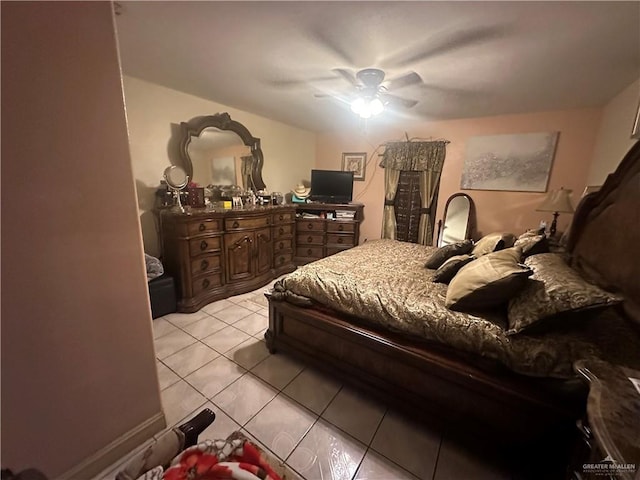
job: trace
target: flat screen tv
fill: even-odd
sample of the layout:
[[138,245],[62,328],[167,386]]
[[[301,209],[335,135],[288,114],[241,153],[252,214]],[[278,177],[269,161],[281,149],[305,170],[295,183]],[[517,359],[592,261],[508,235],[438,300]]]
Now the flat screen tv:
[[312,201],[327,203],[348,203],[352,201],[353,187],[353,172],[349,171],[317,170],[311,170],[311,193],[310,197]]

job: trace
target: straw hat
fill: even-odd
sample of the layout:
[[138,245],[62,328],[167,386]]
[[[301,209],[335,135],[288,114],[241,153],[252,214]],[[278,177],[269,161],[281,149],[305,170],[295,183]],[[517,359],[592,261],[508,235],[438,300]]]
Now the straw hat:
[[309,196],[312,188],[306,187],[301,183],[300,183],[296,185],[296,186],[292,191],[292,192],[296,197],[301,198],[305,198]]

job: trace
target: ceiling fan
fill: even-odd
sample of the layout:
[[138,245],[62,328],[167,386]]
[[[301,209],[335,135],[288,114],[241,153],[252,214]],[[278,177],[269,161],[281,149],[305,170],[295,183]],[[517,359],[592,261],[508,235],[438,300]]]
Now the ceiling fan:
[[[421,77],[413,71],[391,80],[385,82],[385,72],[376,68],[366,68],[358,71],[354,74],[350,69],[337,68],[332,70],[339,74],[348,81],[355,90],[347,95],[348,101],[352,110],[363,118],[368,118],[382,112],[387,105],[411,108],[418,104],[417,100],[403,98],[388,92],[409,86],[422,83]],[[315,94],[316,97],[329,97],[334,96],[329,94]]]

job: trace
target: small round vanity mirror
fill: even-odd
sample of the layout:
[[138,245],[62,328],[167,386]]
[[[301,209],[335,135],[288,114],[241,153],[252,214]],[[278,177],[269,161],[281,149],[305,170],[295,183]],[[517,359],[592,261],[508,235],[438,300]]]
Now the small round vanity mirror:
[[165,169],[163,176],[169,187],[176,192],[177,202],[177,208],[181,213],[185,211],[180,198],[180,191],[186,187],[189,182],[189,178],[183,169],[177,166],[170,166]]

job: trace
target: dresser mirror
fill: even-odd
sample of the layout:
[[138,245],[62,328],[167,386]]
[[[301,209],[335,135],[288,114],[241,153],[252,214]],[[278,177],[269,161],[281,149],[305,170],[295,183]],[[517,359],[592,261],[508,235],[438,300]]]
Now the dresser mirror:
[[228,113],[220,113],[215,115],[198,117],[180,124],[180,131],[179,152],[185,171],[192,181],[204,187],[211,186],[227,186],[238,185],[247,190],[251,189],[255,192],[266,188],[262,178],[262,169],[264,161],[259,138],[253,137],[246,127],[240,123],[232,120]]
[[473,225],[475,211],[473,201],[468,195],[461,193],[456,193],[447,200],[444,213],[444,221],[439,232],[438,247],[458,242],[470,238]]

